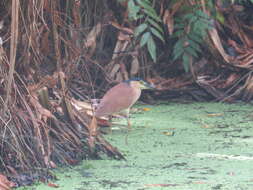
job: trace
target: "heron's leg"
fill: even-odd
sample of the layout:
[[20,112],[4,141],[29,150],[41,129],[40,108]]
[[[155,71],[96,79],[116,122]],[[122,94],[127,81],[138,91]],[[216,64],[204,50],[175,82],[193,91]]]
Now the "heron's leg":
[[127,118],[128,130],[131,130],[131,125],[130,118],[128,116]]
[[109,126],[109,131],[111,135],[112,133],[112,115],[110,115],[108,116]]
[[128,130],[131,130],[131,124],[129,116],[130,110],[130,108],[129,108],[125,110],[126,117],[128,128]]
[[130,110],[130,108],[129,108],[125,110],[124,110],[126,117],[128,127],[128,131],[125,138],[125,143],[128,144],[128,136],[129,132],[131,129],[131,124],[129,116]]

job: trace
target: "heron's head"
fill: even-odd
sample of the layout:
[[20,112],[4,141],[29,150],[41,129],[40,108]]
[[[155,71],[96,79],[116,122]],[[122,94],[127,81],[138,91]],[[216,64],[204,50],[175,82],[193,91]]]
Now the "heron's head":
[[124,82],[128,83],[131,87],[135,88],[144,89],[155,89],[155,86],[147,82],[140,78],[133,78],[125,81]]

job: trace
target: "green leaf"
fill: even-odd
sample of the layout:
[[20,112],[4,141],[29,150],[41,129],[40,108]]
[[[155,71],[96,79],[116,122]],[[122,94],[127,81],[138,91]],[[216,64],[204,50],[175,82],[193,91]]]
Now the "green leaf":
[[134,34],[136,38],[137,37],[143,32],[146,30],[148,25],[144,23],[142,24],[135,28]]
[[[176,29],[180,29],[180,30],[184,29],[186,25],[181,23],[178,23],[174,25],[175,30]],[[180,20],[180,22],[181,22],[181,21]]]
[[203,30],[204,27],[202,22],[198,20],[196,21],[192,24],[192,29],[194,33],[198,33],[200,31],[198,30]]
[[183,13],[192,12],[193,8],[194,7],[186,5],[186,3],[183,3],[180,8],[180,11]]
[[173,38],[182,37],[180,36],[184,35],[184,30],[179,30],[175,32],[174,32],[171,37]]
[[145,2],[146,2],[146,3],[151,5],[151,4],[150,0],[141,0]]
[[193,16],[189,19],[188,20],[189,24],[194,24],[199,20],[198,17],[196,17],[195,15]]
[[192,31],[192,32],[201,36],[202,38],[206,37],[207,33],[207,30],[209,26],[209,24],[205,22],[203,22],[199,20],[197,21],[193,24]]
[[206,4],[208,8],[211,8],[208,10],[213,10],[214,8],[214,6],[213,1],[207,1],[207,3]]
[[185,48],[185,52],[189,53],[188,54],[197,58],[198,57],[197,52],[191,47],[189,46]]
[[199,44],[194,41],[190,39],[188,39],[188,41],[191,47],[195,49],[196,51],[201,52],[201,50]]
[[145,32],[142,36],[140,42],[140,46],[143,47],[147,42],[151,35],[150,32]]
[[153,35],[154,35],[160,39],[161,41],[165,42],[163,37],[158,30],[152,27],[150,29]]
[[128,9],[132,10],[135,6],[136,6],[133,0],[129,0],[128,3]]
[[181,39],[179,39],[174,46],[173,51],[173,58],[174,62],[176,60],[183,55],[184,51],[184,47],[183,46],[185,39],[183,38]]
[[183,60],[183,65],[185,72],[189,72],[190,64],[190,56],[186,53],[184,53],[182,58]]
[[139,0],[136,0],[137,3],[145,9],[150,11],[150,12],[154,11],[154,7],[153,9],[152,5],[150,1]]
[[183,39],[179,39],[176,43],[174,47],[174,50],[179,51],[177,50],[184,49],[184,43],[185,39],[181,38]]
[[195,11],[195,14],[199,16],[197,17],[201,17],[201,19],[208,20],[210,19],[209,15],[206,14],[206,13],[199,9],[200,10]]
[[155,10],[152,6],[151,2],[142,0],[136,0],[137,3],[142,7],[143,7],[143,10],[147,15],[148,16],[159,22],[162,22],[161,18],[158,16]]
[[189,13],[184,15],[183,14],[183,19],[186,20],[190,20],[194,17],[195,19],[196,17],[193,13]]
[[152,6],[151,2],[142,0],[136,0],[137,3],[144,8],[144,12],[150,17],[154,18],[155,19],[159,19],[156,21],[160,21],[161,22],[160,16],[159,18],[155,10]]
[[143,11],[150,17],[159,22],[162,22],[160,17],[155,13],[149,11],[145,9]]
[[142,14],[137,14],[134,20],[136,20],[144,18],[144,15]]
[[195,41],[196,42],[200,44],[204,41],[203,40],[202,36],[199,35],[192,32],[191,31],[188,35],[188,39],[189,37],[190,39]]
[[162,34],[163,32],[163,30],[161,26],[156,22],[152,19],[150,18],[147,19],[147,20],[149,24],[150,24],[160,31]]
[[182,48],[177,50],[173,49],[173,61],[177,60],[177,59],[183,55],[184,51],[184,49]]
[[147,46],[149,53],[154,62],[156,62],[156,45],[151,35],[149,39],[148,38]]
[[129,0],[128,3],[129,16],[127,16],[131,19],[137,20],[138,18],[138,14],[140,10],[140,7],[139,6],[135,4],[133,0]]

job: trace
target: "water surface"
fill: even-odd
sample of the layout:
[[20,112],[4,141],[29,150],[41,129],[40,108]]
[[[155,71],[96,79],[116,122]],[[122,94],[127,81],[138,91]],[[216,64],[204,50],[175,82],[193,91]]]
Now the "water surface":
[[[126,131],[120,126],[115,125],[111,133],[105,137],[124,154],[127,160],[123,161],[117,161],[106,158],[103,160],[86,160],[74,167],[58,169],[54,171],[59,180],[51,182],[58,185],[60,190],[108,190],[106,189],[121,190],[163,189],[184,190],[203,190],[207,189],[214,190],[231,190],[236,189],[253,190],[253,110],[251,105],[243,104],[201,103],[166,103],[158,105],[139,105],[134,108],[139,110],[131,115],[132,129],[128,136],[128,144],[125,143]],[[32,187],[19,188],[18,190],[53,190],[46,184],[38,184]],[[122,119],[114,122],[124,124],[126,120]]]

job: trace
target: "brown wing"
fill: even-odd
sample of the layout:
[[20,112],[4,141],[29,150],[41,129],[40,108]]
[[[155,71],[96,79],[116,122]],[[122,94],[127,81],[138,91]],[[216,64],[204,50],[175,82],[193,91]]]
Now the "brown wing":
[[111,115],[111,114],[119,112],[126,109],[130,107],[136,102],[140,95],[140,90],[138,89],[134,89],[129,85],[126,83],[120,83],[109,90],[104,96],[101,101],[95,114],[99,117],[104,116]]

